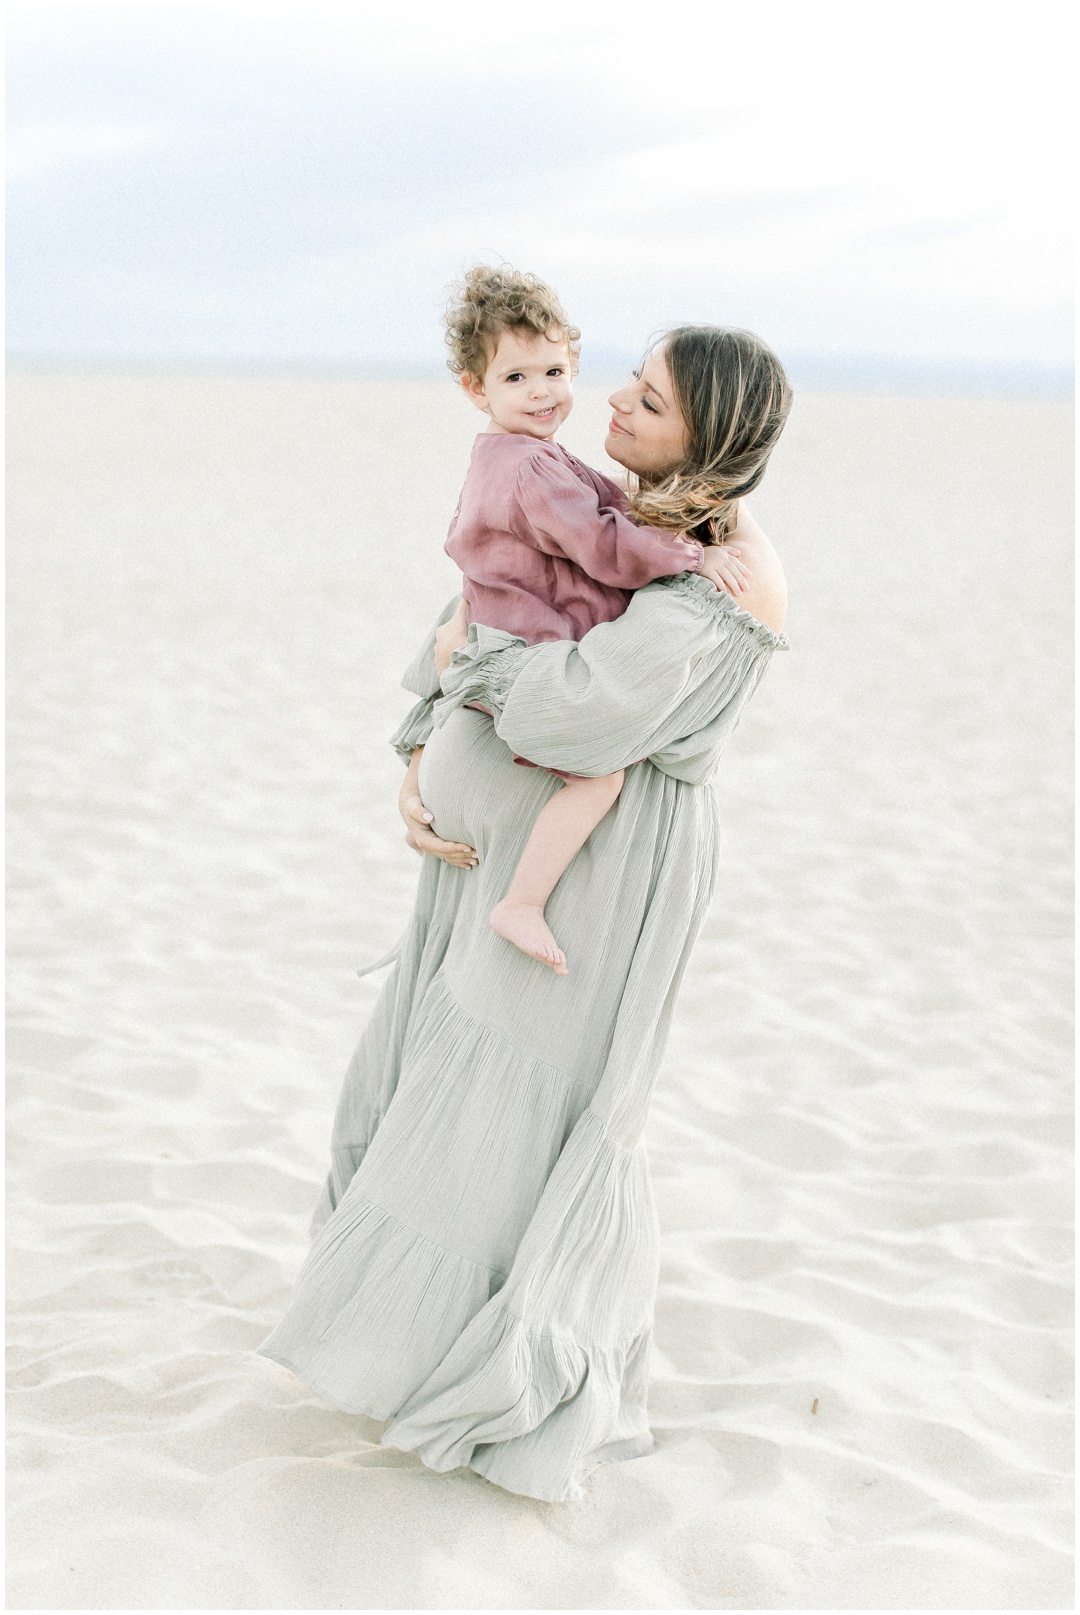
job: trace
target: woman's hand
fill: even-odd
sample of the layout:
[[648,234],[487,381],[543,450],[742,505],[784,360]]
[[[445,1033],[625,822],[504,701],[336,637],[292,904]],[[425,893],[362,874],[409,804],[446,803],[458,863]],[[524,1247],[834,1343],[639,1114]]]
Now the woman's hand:
[[436,629],[434,658],[437,671],[441,677],[449,665],[452,652],[467,642],[468,636],[468,620],[466,603],[462,598],[452,618]]
[[418,748],[413,753],[399,796],[399,810],[406,827],[406,843],[419,853],[433,855],[459,868],[475,868],[479,861],[475,849],[465,844],[442,840],[432,828],[433,816],[424,806],[418,787],[418,770],[423,748]]
[[706,546],[700,575],[709,579],[716,587],[721,588],[737,598],[748,593],[753,573],[741,559],[741,550],[724,544]]

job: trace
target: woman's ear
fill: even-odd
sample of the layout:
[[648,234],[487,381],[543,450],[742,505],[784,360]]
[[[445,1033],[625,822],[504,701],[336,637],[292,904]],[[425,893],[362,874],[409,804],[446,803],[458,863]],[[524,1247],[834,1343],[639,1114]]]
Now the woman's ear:
[[466,395],[474,405],[484,413],[490,413],[490,408],[484,391],[483,380],[468,371],[460,373],[460,383]]

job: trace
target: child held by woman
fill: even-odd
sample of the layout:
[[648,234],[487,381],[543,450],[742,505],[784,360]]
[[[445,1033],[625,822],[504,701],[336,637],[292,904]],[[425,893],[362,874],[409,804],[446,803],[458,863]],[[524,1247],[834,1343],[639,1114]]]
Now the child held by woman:
[[[580,332],[570,323],[554,291],[535,277],[506,268],[477,267],[456,288],[446,318],[450,368],[473,404],[489,417],[487,429],[478,436],[445,549],[464,574],[463,598],[470,622],[505,631],[531,644],[559,639],[581,640],[592,627],[622,615],[634,590],[663,576],[702,571],[737,598],[750,576],[726,538],[740,497],[759,481],[776,433],[761,442],[761,372],[780,368],[772,353],[748,334],[734,331],[733,358],[748,419],[731,421],[729,478],[717,464],[704,501],[670,477],[656,490],[641,485],[632,496],[553,441],[571,410]],[[567,960],[545,920],[544,908],[559,879],[621,793],[624,770],[595,778],[559,773],[564,785],[540,810],[507,892],[491,913],[490,924],[505,939],[563,976]],[[756,474],[744,474],[752,458]]]

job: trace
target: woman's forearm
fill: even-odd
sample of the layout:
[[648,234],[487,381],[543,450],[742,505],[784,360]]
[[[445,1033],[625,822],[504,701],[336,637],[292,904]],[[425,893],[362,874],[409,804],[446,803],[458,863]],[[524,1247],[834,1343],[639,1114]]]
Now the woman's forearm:
[[731,612],[738,612],[733,599],[701,578],[686,577],[669,585],[655,584],[637,592],[622,617],[594,628],[578,643],[558,641],[531,646],[495,631],[477,627],[443,679],[445,716],[458,705],[474,701],[493,711],[497,733],[515,752],[539,765],[591,776],[612,773],[693,732],[716,717],[732,694],[731,678],[751,645],[744,634],[732,635]]
[[403,804],[408,798],[419,795],[419,764],[424,748],[420,746],[413,751],[404,776],[399,794],[399,804]]
[[452,614],[435,629],[433,658],[436,671],[440,678],[446,671],[450,663],[452,652],[466,642],[468,637],[468,613],[465,601],[461,599]]
[[433,828],[433,815],[425,806],[420,795],[418,778],[420,761],[424,749],[421,745],[413,751],[399,795],[399,810],[406,827],[406,842],[417,852],[438,857],[448,863],[464,869],[476,868],[478,858],[475,849],[468,844],[443,840]]
[[456,595],[443,610],[423,645],[406,670],[402,681],[404,688],[423,698],[437,697],[440,692],[440,669],[436,664],[435,655],[439,630],[454,617],[461,607],[461,595]]

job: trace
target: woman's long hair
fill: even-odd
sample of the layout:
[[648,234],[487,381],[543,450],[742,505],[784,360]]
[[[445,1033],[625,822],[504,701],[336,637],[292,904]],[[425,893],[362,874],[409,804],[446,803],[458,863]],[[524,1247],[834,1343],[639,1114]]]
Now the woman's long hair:
[[736,501],[758,486],[791,408],[791,389],[779,359],[759,338],[746,331],[706,326],[685,326],[672,329],[663,340],[664,352],[677,403],[688,429],[689,447],[684,462],[654,479],[642,477],[631,500],[633,511],[644,522],[663,529],[689,533],[706,543],[720,543],[734,523]]

